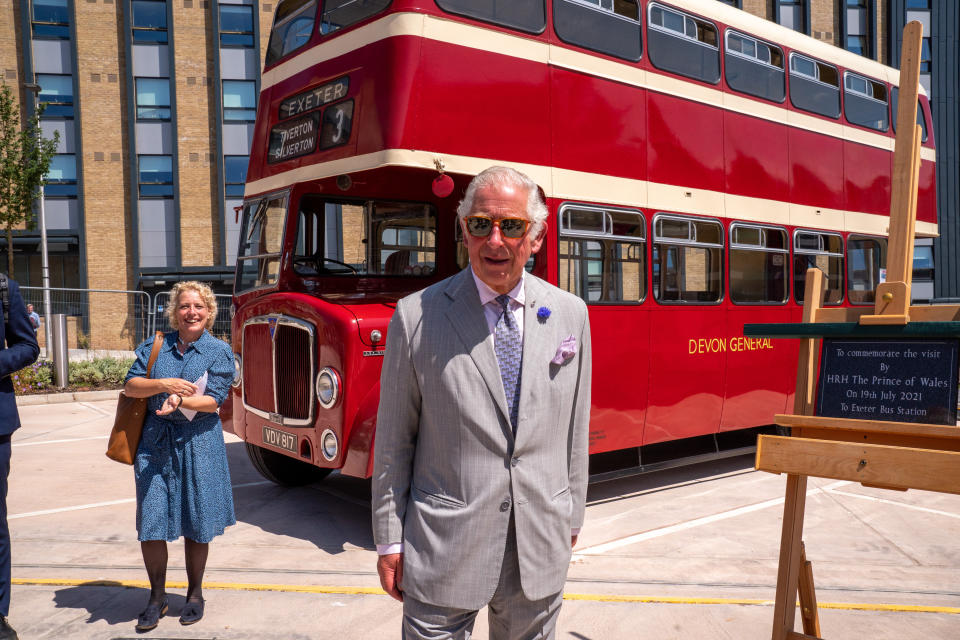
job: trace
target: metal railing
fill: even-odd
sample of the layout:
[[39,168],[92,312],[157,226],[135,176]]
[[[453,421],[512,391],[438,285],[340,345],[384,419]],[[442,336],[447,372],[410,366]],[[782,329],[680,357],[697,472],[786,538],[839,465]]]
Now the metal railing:
[[[231,329],[230,306],[232,302],[232,295],[215,294],[218,310],[214,325],[210,332],[216,337],[229,341],[231,336]],[[151,331],[170,331],[166,308],[169,303],[169,292],[156,293],[153,302],[153,316],[154,322]]]
[[[62,314],[66,315],[69,347],[76,349],[114,350],[131,350],[149,335],[151,326],[150,307],[150,295],[142,291],[120,290],[54,288],[50,287],[50,314]],[[42,324],[46,311],[43,304],[43,287],[24,286],[20,288],[25,304],[33,304],[35,312],[39,314]],[[43,348],[44,330],[37,333]]]
[[[66,315],[69,349],[105,351],[130,351],[158,330],[169,332],[170,328],[166,313],[169,300],[169,292],[162,292],[152,296],[143,291],[121,290],[50,288],[50,313]],[[231,295],[217,294],[218,314],[210,333],[229,342],[231,335],[231,320],[230,315]],[[25,304],[32,304],[42,320],[38,338],[43,348],[45,339],[42,324],[45,313],[42,287],[20,286]]]

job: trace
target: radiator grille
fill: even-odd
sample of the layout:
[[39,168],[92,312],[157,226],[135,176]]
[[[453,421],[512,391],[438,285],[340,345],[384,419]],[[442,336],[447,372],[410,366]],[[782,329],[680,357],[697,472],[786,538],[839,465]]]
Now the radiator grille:
[[269,413],[274,411],[274,399],[272,383],[273,378],[272,353],[272,345],[269,332],[269,326],[265,323],[252,323],[245,326],[243,337],[243,387],[246,404],[250,407]]
[[277,412],[288,418],[307,420],[310,416],[310,405],[312,400],[311,387],[312,372],[311,367],[311,343],[309,333],[298,326],[282,324],[277,326],[275,338],[276,376],[275,383],[277,391]]
[[276,415],[282,416],[284,423],[308,424],[312,418],[313,390],[313,353],[312,327],[302,321],[287,317],[270,316],[252,319],[243,328],[243,378],[244,400],[248,409],[260,412],[269,419],[276,419]]

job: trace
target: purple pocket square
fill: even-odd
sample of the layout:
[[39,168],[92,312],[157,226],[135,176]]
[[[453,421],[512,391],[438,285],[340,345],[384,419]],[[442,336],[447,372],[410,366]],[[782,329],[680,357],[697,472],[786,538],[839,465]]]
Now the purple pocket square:
[[554,357],[551,361],[552,364],[561,365],[573,357],[577,351],[577,342],[575,336],[570,335],[561,342]]

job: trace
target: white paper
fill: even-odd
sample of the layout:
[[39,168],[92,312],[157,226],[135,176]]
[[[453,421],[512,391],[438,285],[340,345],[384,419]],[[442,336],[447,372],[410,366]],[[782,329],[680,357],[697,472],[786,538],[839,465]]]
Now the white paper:
[[[197,387],[197,391],[192,397],[202,396],[204,394],[208,378],[207,371],[194,383]],[[192,421],[198,411],[185,408],[181,408],[180,411],[189,421]]]

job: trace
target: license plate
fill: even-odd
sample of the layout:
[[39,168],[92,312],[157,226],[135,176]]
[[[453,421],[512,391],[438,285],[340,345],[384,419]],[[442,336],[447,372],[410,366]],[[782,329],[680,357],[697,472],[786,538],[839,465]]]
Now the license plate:
[[268,445],[288,451],[292,453],[297,453],[297,438],[295,435],[278,430],[267,426],[263,426],[262,436],[264,444]]

